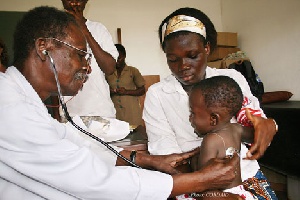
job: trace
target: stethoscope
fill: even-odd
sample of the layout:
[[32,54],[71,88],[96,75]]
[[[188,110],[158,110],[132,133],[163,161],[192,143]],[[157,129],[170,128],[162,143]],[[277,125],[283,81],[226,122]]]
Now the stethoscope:
[[58,79],[58,76],[56,68],[52,57],[50,56],[48,51],[44,50],[42,53],[45,55],[49,56],[50,62],[53,69],[54,74],[58,91],[58,95],[59,101],[60,103],[66,119],[67,119],[67,121],[71,123],[76,129],[92,138],[93,139],[99,142],[116,155],[121,158],[132,166],[134,167],[141,168],[141,167],[126,158],[122,155],[106,142],[89,132],[82,128],[73,121],[68,112],[66,104],[64,101],[61,90],[60,83]]

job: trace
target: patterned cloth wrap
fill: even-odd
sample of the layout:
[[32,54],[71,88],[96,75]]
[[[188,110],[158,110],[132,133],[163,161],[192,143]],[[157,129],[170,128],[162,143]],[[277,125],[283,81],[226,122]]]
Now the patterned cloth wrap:
[[264,175],[259,169],[258,171],[254,177],[248,179],[243,182],[244,189],[252,193],[256,199],[261,200],[278,200],[278,199],[275,193],[271,188],[270,184],[267,180],[267,179]]
[[[271,188],[270,184],[267,180],[267,179],[264,175],[259,169],[258,171],[254,177],[248,179],[243,182],[243,185],[246,191],[250,192],[253,195],[254,199],[261,200],[278,200],[278,199],[275,193]],[[193,198],[193,196],[187,194],[183,194],[183,195],[178,196],[177,195],[176,200],[195,200],[195,198]]]

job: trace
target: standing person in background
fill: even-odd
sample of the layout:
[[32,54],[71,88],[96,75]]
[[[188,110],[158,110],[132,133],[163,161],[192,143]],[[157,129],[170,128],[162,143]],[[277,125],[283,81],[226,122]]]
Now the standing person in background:
[[235,70],[229,69],[214,69],[207,66],[207,59],[209,54],[213,51],[216,46],[217,40],[217,33],[213,24],[209,18],[200,10],[193,8],[180,8],[172,13],[163,20],[159,27],[159,36],[161,46],[166,56],[167,62],[172,74],[164,79],[160,82],[153,85],[148,89],[144,105],[143,118],[145,122],[148,139],[148,150],[151,154],[160,155],[175,153],[185,152],[200,146],[202,139],[198,137],[189,121],[189,106],[188,102],[190,89],[197,83],[207,78],[214,76],[223,75],[231,77],[238,83],[242,90],[244,98],[243,105],[236,118],[231,119],[231,122],[236,122],[246,126],[253,128],[254,134],[253,143],[249,150],[242,146],[241,153],[241,157],[247,157],[247,159],[241,159],[241,166],[247,170],[242,171],[242,181],[246,180],[260,174],[259,166],[256,160],[262,156],[272,140],[277,130],[276,122],[272,119],[268,119],[261,108],[258,99],[252,95],[248,84],[243,75]]
[[118,52],[114,44],[110,34],[104,25],[98,22],[94,22],[87,19],[83,16],[83,12],[88,1],[89,0],[62,0],[65,11],[74,16],[84,35],[87,40],[88,46],[88,51],[92,53],[91,68],[92,71],[87,81],[75,97],[71,97],[65,98],[71,116],[77,115],[82,117],[83,119],[92,116],[98,116],[108,118],[116,118],[116,111],[110,96],[109,86],[105,78],[105,74],[109,75],[113,73],[116,64],[116,60],[118,56]]
[[0,37],[0,72],[5,72],[8,64],[8,55],[7,51],[6,46],[3,40]]
[[144,125],[142,118],[142,112],[139,100],[139,96],[145,95],[145,82],[142,75],[137,68],[131,66],[127,66],[125,61],[126,57],[126,51],[124,46],[120,44],[115,44],[116,47],[119,53],[119,56],[116,65],[116,70],[112,75],[106,76],[107,81],[110,86],[110,91],[112,100],[115,106],[116,112],[116,118],[120,120],[125,121],[132,125]]

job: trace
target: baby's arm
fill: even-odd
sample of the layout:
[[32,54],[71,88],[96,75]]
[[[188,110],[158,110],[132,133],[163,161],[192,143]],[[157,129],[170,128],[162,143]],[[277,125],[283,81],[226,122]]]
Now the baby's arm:
[[222,157],[222,155],[220,155],[220,149],[224,149],[224,147],[223,143],[219,137],[217,135],[213,134],[207,134],[203,139],[202,143],[201,143],[199,159],[198,160],[198,165],[199,169],[205,165],[210,159],[218,157]]

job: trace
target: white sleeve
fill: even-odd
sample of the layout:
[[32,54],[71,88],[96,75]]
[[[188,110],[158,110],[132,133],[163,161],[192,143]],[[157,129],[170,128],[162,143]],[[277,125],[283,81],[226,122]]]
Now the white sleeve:
[[[66,125],[65,123],[66,129],[66,133],[65,138],[73,142],[79,146],[83,146],[87,147],[97,155],[99,156],[107,162],[105,163],[115,166],[117,157],[115,153],[114,153],[106,147],[101,143],[92,138],[85,134],[79,131],[69,123],[67,123]],[[124,149],[111,145],[110,146],[112,147],[118,152],[122,151]]]
[[92,29],[94,30],[90,30],[94,38],[104,51],[105,51],[112,55],[112,56],[116,61],[117,59],[119,54],[114,44],[112,37],[110,33],[104,25],[100,23],[96,22],[94,22],[94,26]]
[[[103,172],[104,165],[112,169],[108,169],[107,172],[102,175],[103,179],[98,181],[99,187],[102,183],[104,185],[99,188],[103,191],[102,192],[95,191],[95,195],[93,198],[97,196],[101,193],[101,198],[106,199],[127,199],[129,200],[133,198],[138,200],[167,199],[171,192],[173,185],[173,180],[171,176],[158,172],[134,168],[132,167],[115,167],[116,155],[109,150],[104,146],[98,142],[89,138],[88,136],[76,133],[74,134],[74,130],[72,130],[72,133],[67,134],[69,139],[75,140],[79,144],[84,148],[87,148],[103,163],[96,167],[96,163],[91,166],[93,169],[95,166],[95,171]],[[116,147],[112,146],[119,152],[121,148]],[[84,195],[91,195],[90,192],[84,192]],[[87,170],[91,172],[90,176],[93,176],[93,170]],[[94,188],[95,186],[90,187]]]
[[143,116],[146,126],[146,130],[148,137],[148,150],[151,154],[158,155],[164,155],[174,153],[180,153],[182,152],[177,142],[175,133],[170,126],[166,116],[165,111],[160,100],[159,95],[156,91],[153,86],[150,86],[147,92],[144,105]]
[[[41,187],[48,186],[54,189],[50,195],[51,199],[55,199],[57,191],[63,191],[83,199],[121,199],[126,200],[137,199],[142,200],[165,199],[170,195],[173,185],[173,180],[171,176],[163,173],[128,167],[116,167],[109,164],[101,157],[101,151],[94,151],[87,145],[78,145],[85,142],[74,135],[71,140],[68,133],[64,133],[64,125],[59,126],[58,121],[54,122],[45,111],[28,104],[19,105],[8,106],[1,111],[7,113],[5,119],[2,117],[2,130],[0,136],[0,159],[12,167],[18,169],[22,176],[31,177],[36,180]],[[19,179],[16,178],[4,184],[16,183],[20,183]],[[34,192],[39,193],[40,187],[33,187]],[[18,172],[13,170],[11,173]]]

